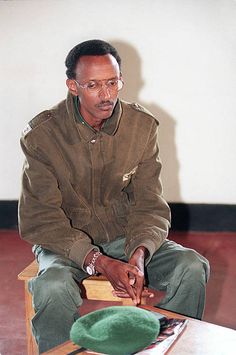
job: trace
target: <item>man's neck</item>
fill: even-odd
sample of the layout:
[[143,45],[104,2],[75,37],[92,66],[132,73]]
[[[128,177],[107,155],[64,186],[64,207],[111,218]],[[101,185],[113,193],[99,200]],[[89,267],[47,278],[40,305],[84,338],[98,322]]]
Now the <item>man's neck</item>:
[[91,127],[97,131],[100,131],[102,127],[105,120],[104,120],[99,124],[97,125],[89,124]]

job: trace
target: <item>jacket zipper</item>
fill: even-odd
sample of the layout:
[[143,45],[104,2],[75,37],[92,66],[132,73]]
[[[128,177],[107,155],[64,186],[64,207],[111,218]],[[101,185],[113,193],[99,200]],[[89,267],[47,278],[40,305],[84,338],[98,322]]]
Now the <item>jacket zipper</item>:
[[[100,223],[105,233],[105,235],[108,243],[109,241],[109,235],[106,228],[104,224],[98,215],[97,215],[95,207],[95,201],[93,197],[95,197],[95,184],[94,169],[92,169],[92,202],[94,214]],[[97,134],[97,138],[89,143],[94,145],[99,138]],[[92,166],[94,167],[94,164],[93,155],[90,149],[91,158],[92,162]],[[100,142],[99,143],[100,145]]]

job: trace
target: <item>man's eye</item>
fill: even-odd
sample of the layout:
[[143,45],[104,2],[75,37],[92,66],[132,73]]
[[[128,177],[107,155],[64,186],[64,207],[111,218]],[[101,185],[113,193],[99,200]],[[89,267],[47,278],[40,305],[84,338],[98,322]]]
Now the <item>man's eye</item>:
[[111,87],[113,87],[117,85],[117,80],[109,80],[108,82],[108,86]]
[[87,86],[89,90],[90,88],[92,90],[97,88],[98,86],[99,85],[95,82],[90,82],[90,84],[89,82]]

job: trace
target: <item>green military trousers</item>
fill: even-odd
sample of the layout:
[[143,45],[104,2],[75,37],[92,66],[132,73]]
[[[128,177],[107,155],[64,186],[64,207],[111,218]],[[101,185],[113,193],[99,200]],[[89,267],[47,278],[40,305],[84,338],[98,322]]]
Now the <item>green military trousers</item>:
[[[39,354],[68,340],[71,327],[73,323],[79,316],[78,310],[82,303],[81,293],[77,283],[89,275],[78,268],[76,264],[70,260],[38,246],[34,250],[39,263],[39,271],[38,276],[29,281],[29,289],[33,297],[33,304],[35,311],[35,315],[32,320],[32,330],[39,348]],[[195,251],[184,247],[167,239],[153,256],[146,268],[146,273],[147,285],[152,288],[158,290],[165,291],[165,296],[157,306],[161,308],[179,313],[196,318],[201,319],[204,309],[206,283],[209,277],[209,264],[207,260]],[[124,251],[125,238],[119,238],[112,242],[99,245],[104,254],[120,260],[127,261]]]

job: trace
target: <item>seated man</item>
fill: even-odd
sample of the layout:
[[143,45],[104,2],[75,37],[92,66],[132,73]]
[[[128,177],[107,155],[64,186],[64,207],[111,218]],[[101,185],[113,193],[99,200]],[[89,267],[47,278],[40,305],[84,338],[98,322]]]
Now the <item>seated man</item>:
[[131,297],[134,305],[138,305],[142,296],[152,296],[145,286],[166,291],[166,295],[157,306],[200,319],[203,313],[205,298],[205,285],[208,279],[209,267],[206,259],[193,250],[187,249],[167,239],[170,222],[170,210],[162,195],[162,188],[160,180],[161,163],[159,159],[157,142],[158,122],[147,110],[137,104],[131,104],[118,99],[118,92],[122,89],[123,81],[121,70],[121,60],[115,48],[106,42],[99,40],[92,40],[77,44],[66,57],[68,97],[51,109],[44,111],[29,122],[21,140],[22,148],[26,158],[23,171],[22,190],[19,206],[19,225],[22,238],[34,245],[33,249],[39,264],[39,275],[29,282],[29,289],[33,297],[33,304],[36,312],[32,322],[32,329],[41,353],[69,339],[70,328],[78,316],[78,309],[82,301],[77,283],[89,275],[101,273],[111,282],[115,294],[120,297]]

